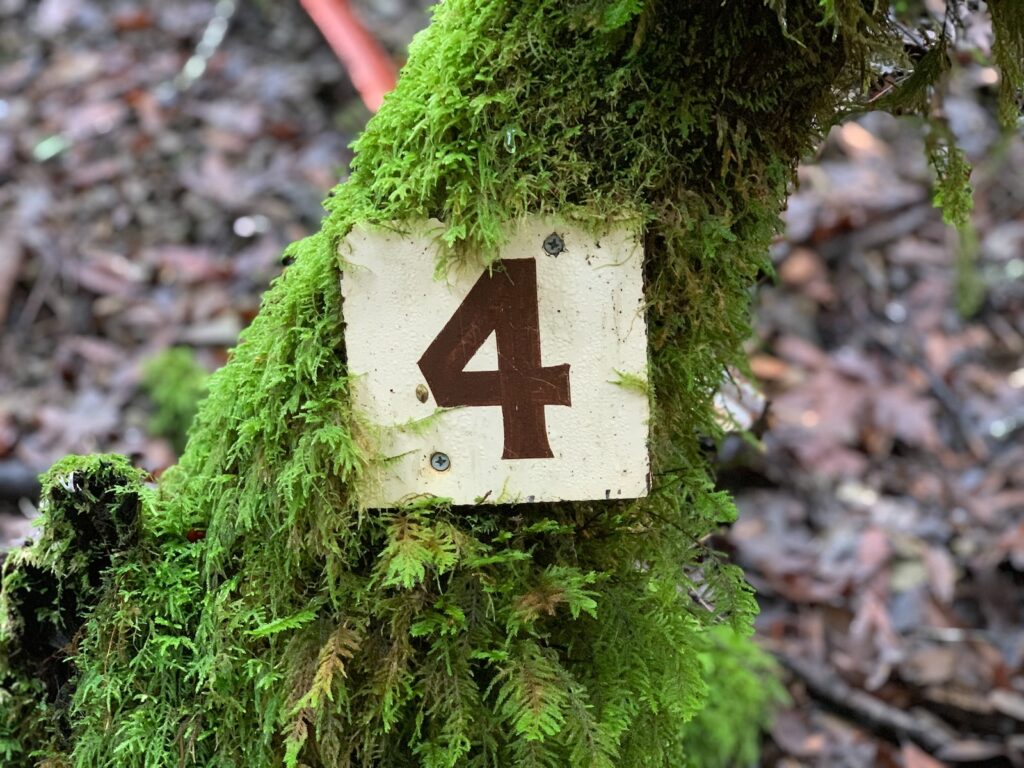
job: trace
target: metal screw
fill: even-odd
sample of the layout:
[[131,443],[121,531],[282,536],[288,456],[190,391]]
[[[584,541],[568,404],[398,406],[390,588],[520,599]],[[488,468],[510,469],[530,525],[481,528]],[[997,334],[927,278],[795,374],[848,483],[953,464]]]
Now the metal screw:
[[543,247],[546,253],[556,257],[565,250],[564,242],[561,236],[556,233],[552,233],[546,237],[543,243]]
[[440,452],[435,452],[431,457],[430,461],[432,468],[439,472],[445,472],[450,468],[451,462],[447,454]]

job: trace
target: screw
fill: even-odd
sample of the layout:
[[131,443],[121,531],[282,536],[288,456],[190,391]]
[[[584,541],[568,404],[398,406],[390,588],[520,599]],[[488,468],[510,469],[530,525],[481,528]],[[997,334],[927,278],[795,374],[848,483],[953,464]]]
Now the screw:
[[556,257],[565,250],[564,242],[561,236],[556,233],[552,233],[546,237],[543,243],[543,247],[546,253]]
[[451,462],[447,454],[440,452],[436,452],[431,456],[430,463],[432,467],[439,472],[445,472],[450,468]]

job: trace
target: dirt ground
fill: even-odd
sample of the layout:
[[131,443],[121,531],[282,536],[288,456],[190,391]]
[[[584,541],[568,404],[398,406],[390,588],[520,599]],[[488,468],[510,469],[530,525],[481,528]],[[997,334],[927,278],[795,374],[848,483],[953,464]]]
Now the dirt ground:
[[[733,437],[720,448],[719,482],[736,494],[742,517],[718,541],[746,570],[760,597],[759,638],[784,666],[792,698],[765,739],[764,765],[932,768],[937,765],[1024,766],[1024,138],[1000,138],[993,116],[993,70],[965,56],[942,108],[976,165],[975,241],[960,242],[933,207],[921,125],[879,114],[835,129],[801,176],[787,216],[788,232],[773,249],[779,279],[759,290],[751,370],[770,402],[760,448]],[[346,174],[350,142],[368,117],[337,60],[296,2],[175,0],[151,3],[86,0],[0,0],[0,518],[0,548],[31,535],[35,474],[69,452],[117,451],[156,475],[176,460],[172,441],[151,430],[152,403],[139,386],[147,359],[176,344],[192,348],[203,367],[213,370],[258,308],[260,294],[279,271],[282,246],[316,229],[323,195]],[[425,21],[418,2],[365,0],[360,5],[369,26],[400,62],[408,39]]]

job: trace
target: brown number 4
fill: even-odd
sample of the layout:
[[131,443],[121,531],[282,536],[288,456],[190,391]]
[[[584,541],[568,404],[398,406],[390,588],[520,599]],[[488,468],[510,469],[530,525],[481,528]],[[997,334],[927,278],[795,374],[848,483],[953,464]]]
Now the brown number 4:
[[[493,272],[485,272],[417,363],[440,407],[501,406],[505,433],[503,459],[553,458],[546,429],[545,407],[551,405],[571,406],[568,364],[542,367],[536,268],[535,259],[504,259]],[[493,331],[496,337],[499,368],[495,371],[464,371],[465,367]]]

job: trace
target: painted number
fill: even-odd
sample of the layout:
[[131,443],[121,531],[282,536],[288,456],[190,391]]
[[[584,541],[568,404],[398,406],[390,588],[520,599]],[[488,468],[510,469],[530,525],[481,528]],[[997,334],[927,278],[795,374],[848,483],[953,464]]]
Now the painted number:
[[[546,367],[542,366],[536,267],[535,259],[505,259],[491,272],[484,273],[419,360],[418,365],[439,405],[443,407],[476,406],[501,406],[504,429],[503,459],[553,458],[546,427],[545,407],[553,405],[571,406],[568,364]],[[496,337],[499,368],[495,371],[467,371],[463,370],[492,332]]]

